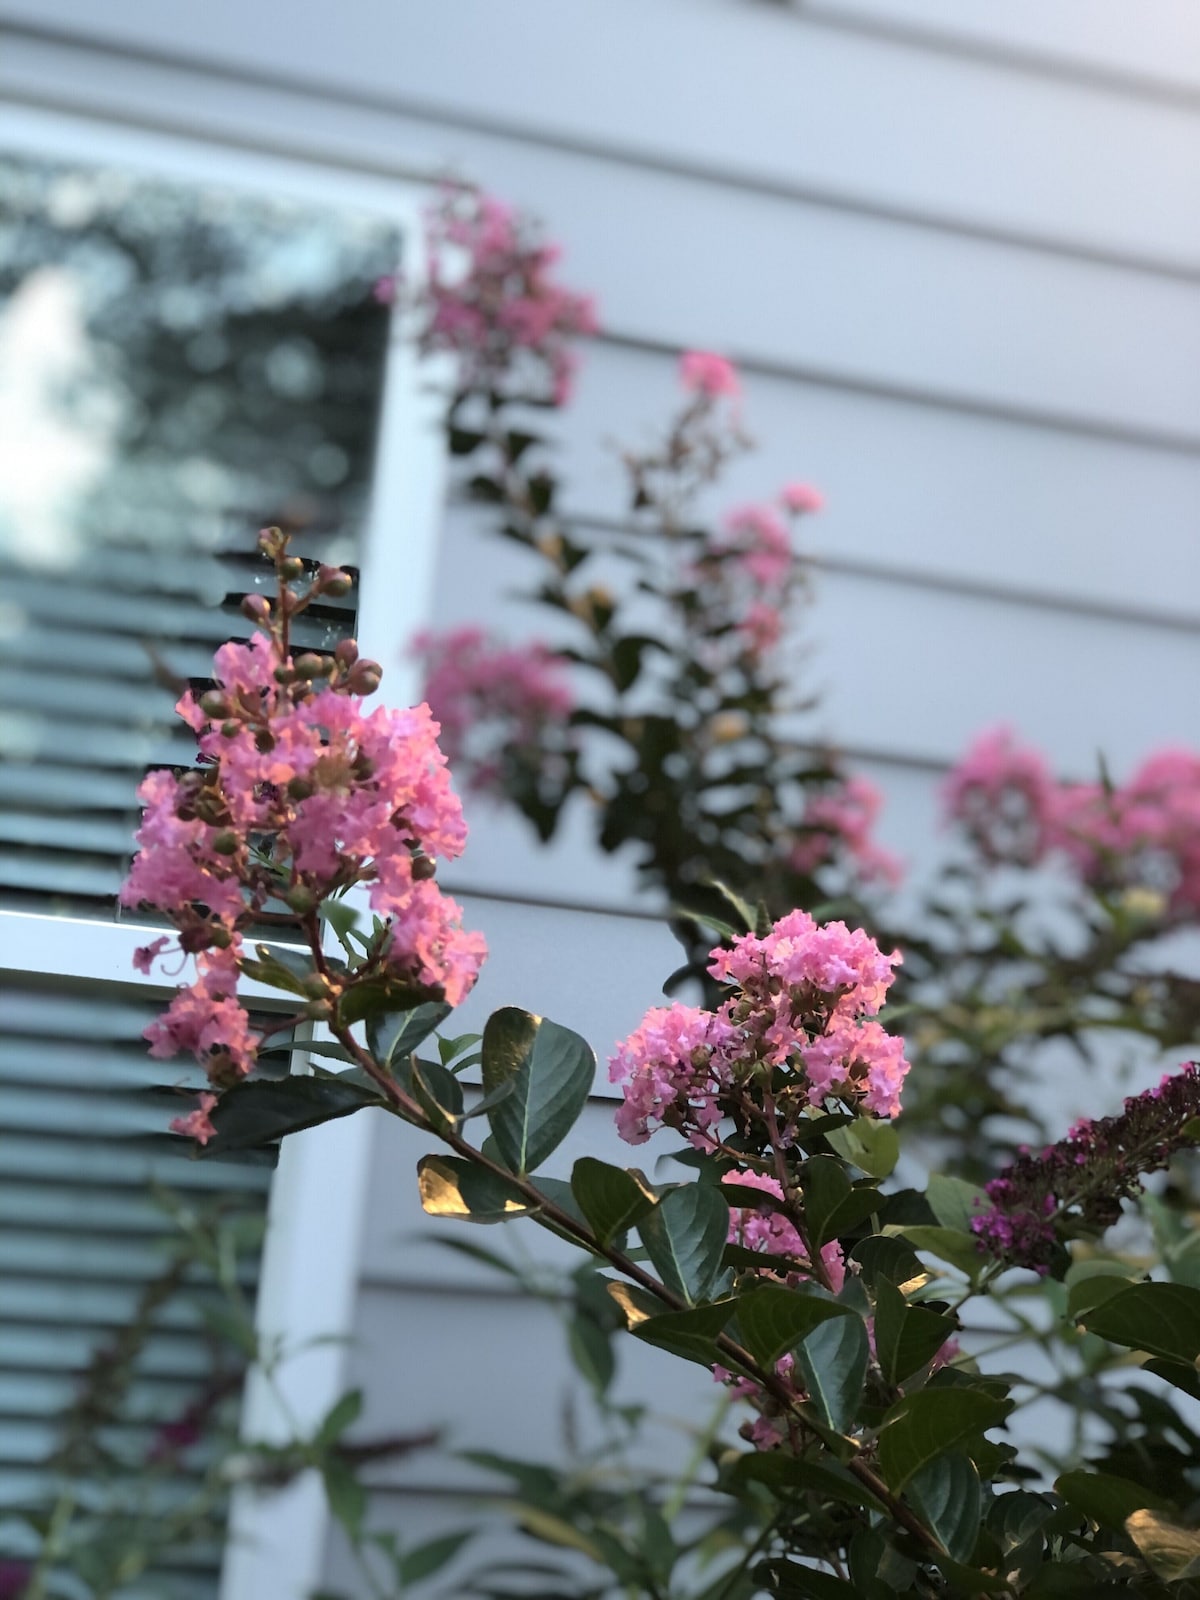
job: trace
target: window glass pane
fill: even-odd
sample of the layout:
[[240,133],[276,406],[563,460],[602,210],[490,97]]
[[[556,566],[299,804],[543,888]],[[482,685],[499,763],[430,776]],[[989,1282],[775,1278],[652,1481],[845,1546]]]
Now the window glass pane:
[[[257,527],[274,522],[295,531],[299,555],[352,564],[369,493],[387,346],[388,313],[373,295],[374,284],[397,267],[399,238],[386,221],[351,210],[0,153],[0,904],[76,912],[110,904],[126,868],[138,811],[133,793],[147,766],[192,761],[193,740],[172,715],[173,696],[156,681],[156,664],[185,677],[202,678],[217,643],[249,632],[237,606],[262,566],[249,557]],[[332,603],[303,621],[299,643],[326,648],[351,626],[348,609]]]

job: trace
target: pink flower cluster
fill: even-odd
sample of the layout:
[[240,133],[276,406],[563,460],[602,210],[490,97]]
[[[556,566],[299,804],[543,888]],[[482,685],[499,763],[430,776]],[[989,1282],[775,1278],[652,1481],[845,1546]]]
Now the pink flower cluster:
[[618,1132],[631,1143],[643,1142],[658,1125],[678,1128],[699,1148],[712,1148],[717,1125],[727,1117],[744,1126],[748,1118],[765,1117],[755,1098],[765,1067],[785,1070],[788,1080],[771,1114],[783,1119],[777,1130],[786,1143],[789,1127],[807,1108],[833,1100],[887,1118],[898,1113],[900,1089],[908,1068],[902,1039],[889,1036],[875,1019],[901,959],[899,953],[885,956],[869,935],[837,921],[821,927],[804,911],[795,911],[779,921],[764,939],[749,934],[713,951],[709,974],[737,989],[714,1014],[678,1004],[653,1010],[610,1059],[610,1080],[623,1086],[624,1100],[617,1114]]
[[712,399],[724,397],[735,401],[741,396],[741,385],[735,366],[725,358],[713,353],[693,350],[685,353],[680,360],[679,380],[686,391]]
[[546,734],[553,730],[560,741],[567,733],[567,720],[574,707],[574,695],[559,660],[541,643],[520,647],[499,645],[480,628],[464,627],[441,634],[423,632],[414,639],[412,649],[425,668],[425,696],[440,724],[442,748],[451,767],[472,790],[504,794],[505,767],[514,756],[536,761],[548,743]]
[[1171,910],[1180,915],[1200,911],[1200,754],[1171,747],[1151,755],[1124,785],[1057,782],[1039,752],[1018,745],[1010,730],[997,728],[981,736],[950,775],[942,791],[947,814],[964,827],[986,860],[1031,866],[1053,853],[1065,860],[1085,883],[1104,889],[1143,887],[1162,893]]
[[[785,1278],[794,1275],[796,1268],[803,1270],[810,1258],[798,1231],[788,1218],[772,1208],[747,1206],[740,1196],[732,1202],[728,1241],[769,1256],[785,1258],[778,1268]],[[768,1174],[739,1170],[725,1175],[723,1181],[743,1189],[757,1189],[779,1200],[784,1198],[780,1181]],[[844,1284],[846,1270],[844,1254],[837,1240],[830,1240],[819,1252],[832,1291],[839,1293]]]
[[[119,897],[124,905],[154,907],[174,923],[181,951],[196,956],[197,976],[146,1031],[155,1057],[193,1053],[218,1088],[239,1080],[254,1067],[257,1040],[237,993],[244,928],[272,904],[284,901],[299,920],[313,918],[322,901],[360,882],[390,931],[379,954],[383,972],[458,1004],[472,987],[486,951],[483,939],[461,929],[459,907],[434,882],[434,858],[459,855],[466,831],[428,708],[365,711],[358,690],[375,688],[379,672],[347,640],[332,663],[281,655],[272,639],[258,633],[246,644],[225,644],[215,656],[216,688],[199,701],[189,690],[176,708],[198,737],[202,766],[188,773],[152,772],[138,791],[146,810],[137,837],[140,849]],[[181,1124],[183,1130],[206,1138],[210,1106],[202,1098],[200,1110]],[[137,953],[136,964],[145,972],[167,943],[161,937]]]
[[733,619],[735,638],[751,658],[758,659],[769,653],[779,642],[794,591],[803,574],[796,561],[790,530],[778,507],[792,517],[818,510],[823,502],[818,492],[807,484],[791,484],[780,493],[777,504],[748,505],[731,510],[724,519],[722,534],[713,540],[697,564],[693,577],[703,588],[708,609]]
[[573,337],[595,333],[598,325],[593,301],[556,285],[550,275],[561,254],[558,246],[541,242],[536,229],[513,208],[488,195],[450,190],[426,216],[430,257],[427,317],[420,339],[425,351],[451,351],[460,359],[460,387],[502,387],[515,369],[523,366],[542,376],[540,397],[562,405],[569,397],[576,360],[568,344]]
[[873,841],[872,832],[883,804],[883,795],[874,784],[859,775],[847,779],[834,789],[812,792],[806,798],[802,821],[802,832],[790,854],[790,863],[796,871],[809,874],[834,861],[843,852],[849,857],[858,876],[865,880],[879,880],[893,887],[901,881],[904,869],[900,859]]

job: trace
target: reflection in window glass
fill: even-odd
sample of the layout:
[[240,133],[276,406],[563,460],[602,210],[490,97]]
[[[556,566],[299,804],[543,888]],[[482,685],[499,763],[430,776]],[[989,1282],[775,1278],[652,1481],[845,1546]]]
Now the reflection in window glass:
[[[248,632],[237,605],[260,576],[250,554],[258,527],[274,522],[294,530],[299,554],[352,563],[368,497],[386,354],[388,314],[371,293],[377,280],[397,267],[396,230],[370,215],[211,187],[0,155],[0,877],[0,903],[44,910],[87,910],[111,902],[126,867],[137,809],[133,791],[148,765],[191,762],[192,740],[177,730],[161,670],[201,679],[219,641]],[[301,644],[326,647],[349,626],[346,608],[330,605],[305,620]]]

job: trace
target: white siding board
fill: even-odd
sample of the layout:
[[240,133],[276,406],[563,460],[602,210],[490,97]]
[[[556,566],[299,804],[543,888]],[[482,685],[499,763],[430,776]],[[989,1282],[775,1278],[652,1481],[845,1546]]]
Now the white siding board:
[[[1200,454],[1176,453],[934,407],[754,371],[745,374],[744,415],[756,449],[732,463],[717,492],[701,502],[710,511],[773,495],[784,482],[799,478],[815,482],[827,496],[826,509],[802,524],[802,548],[835,561],[883,562],[918,576],[1017,590],[1067,602],[1200,617]],[[675,356],[600,341],[587,347],[572,407],[553,421],[554,462],[563,479],[564,507],[587,517],[618,519],[628,512],[626,481],[613,445],[639,446],[650,441],[680,400]],[[533,423],[551,436],[544,415]]]
[[[154,8],[139,0],[111,0],[101,11],[86,0],[6,0],[0,14],[16,22],[81,32],[136,51],[148,49],[367,99],[373,104],[557,143],[604,148],[632,159],[711,169],[729,183],[806,186],[844,202],[908,210],[950,223],[1012,231],[1071,246],[1161,259],[1193,271],[1200,263],[1200,222],[1193,203],[1200,171],[1191,105],[1108,92],[1103,85],[1058,81],[853,30],[806,26],[803,13],[720,0],[614,0],[602,10],[555,0],[459,0],[438,6],[318,3],[297,7],[282,31],[272,9],[214,0],[201,11]],[[1183,59],[1194,57],[1200,27],[1179,21]],[[1130,19],[1121,38],[1139,30]]]

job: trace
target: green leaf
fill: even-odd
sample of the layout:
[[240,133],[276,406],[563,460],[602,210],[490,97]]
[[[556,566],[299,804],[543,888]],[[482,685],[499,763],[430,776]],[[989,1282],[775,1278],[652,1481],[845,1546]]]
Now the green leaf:
[[880,1204],[879,1192],[872,1187],[853,1188],[840,1163],[831,1157],[815,1156],[804,1165],[802,1183],[805,1220],[810,1244],[815,1249],[851,1230],[875,1212]]
[[1153,1282],[1139,1284],[1123,1289],[1081,1315],[1078,1320],[1091,1332],[1113,1343],[1186,1364],[1195,1363],[1200,1353],[1200,1290],[1183,1284]]
[[411,1082],[414,1095],[437,1132],[446,1132],[455,1129],[463,1110],[462,1086],[454,1075],[438,1063],[412,1060]]
[[426,1001],[409,1009],[389,1012],[384,1011],[368,1016],[367,1037],[371,1052],[377,1062],[390,1068],[394,1061],[412,1053],[421,1043],[454,1009],[447,1003]]
[[863,1282],[873,1291],[879,1279],[883,1278],[895,1285],[901,1285],[914,1279],[927,1277],[926,1271],[913,1249],[903,1238],[872,1235],[858,1242],[850,1253],[853,1260],[860,1264]]
[[760,1482],[783,1496],[805,1491],[825,1500],[833,1499],[875,1511],[884,1511],[884,1505],[843,1466],[831,1457],[818,1461],[797,1458],[785,1452],[756,1452],[741,1455],[722,1471],[722,1482],[735,1486],[748,1482]]
[[752,1592],[758,1594],[765,1586],[771,1595],[783,1600],[859,1600],[863,1591],[854,1584],[814,1568],[781,1558],[776,1558],[765,1562],[755,1569],[756,1586]]
[[512,1006],[493,1013],[484,1028],[482,1052],[482,1072],[485,1091],[490,1093],[511,1082],[514,1089],[489,1114],[490,1128],[505,1162],[521,1175],[536,1169],[562,1141],[580,1115],[595,1077],[595,1055],[585,1041],[572,1031]]
[[396,1563],[396,1575],[400,1584],[405,1587],[419,1583],[433,1576],[449,1563],[475,1534],[475,1530],[467,1529],[437,1536],[405,1552]]
[[974,1282],[986,1260],[973,1234],[949,1227],[912,1224],[887,1224],[883,1231],[884,1237],[901,1237],[916,1249],[924,1251],[956,1268]]
[[968,1456],[951,1453],[936,1458],[914,1473],[908,1483],[907,1495],[923,1520],[955,1561],[969,1562],[978,1536],[982,1505],[981,1486],[977,1469]]
[[576,1310],[568,1321],[568,1347],[577,1370],[591,1385],[598,1398],[604,1397],[615,1374],[615,1358],[608,1332],[598,1324],[596,1320],[585,1311]]
[[429,1214],[480,1223],[495,1223],[528,1213],[535,1208],[517,1189],[489,1171],[461,1158],[437,1155],[423,1157],[417,1167],[422,1208]]
[[352,1539],[356,1540],[360,1537],[367,1506],[366,1490],[356,1477],[352,1469],[338,1457],[327,1457],[321,1469],[330,1511]]
[[321,1449],[337,1441],[344,1432],[358,1420],[363,1406],[363,1395],[361,1390],[355,1389],[341,1396],[332,1406],[321,1423],[314,1437],[313,1443]]
[[216,1132],[197,1153],[203,1158],[267,1145],[289,1135],[355,1112],[365,1106],[385,1104],[381,1093],[335,1077],[297,1076],[278,1080],[252,1080],[235,1085],[221,1094],[210,1118]]
[[638,1223],[639,1236],[662,1282],[692,1304],[707,1298],[721,1269],[722,1255],[729,1229],[729,1207],[718,1185],[700,1182],[682,1185],[668,1190],[653,1208]]
[[338,1019],[346,1027],[360,1020],[370,1020],[396,1012],[413,1012],[428,1002],[428,992],[420,990],[391,978],[380,977],[361,980],[352,984],[344,993],[338,1005]]
[[1073,1507],[1095,1522],[1114,1530],[1123,1530],[1128,1518],[1136,1511],[1145,1509],[1162,1510],[1172,1509],[1169,1501],[1143,1484],[1117,1475],[1098,1471],[1079,1469],[1062,1474],[1055,1482],[1055,1491]]
[[641,1174],[617,1167],[589,1156],[578,1159],[572,1169],[571,1185],[577,1202],[600,1244],[607,1245],[613,1238],[638,1222],[655,1205],[655,1197]]
[[1162,1581],[1169,1583],[1200,1576],[1200,1531],[1182,1527],[1167,1521],[1148,1508],[1134,1511],[1126,1520],[1125,1528],[1155,1575]]
[[1143,1369],[1162,1378],[1194,1399],[1200,1400],[1200,1371],[1193,1365],[1152,1357],[1143,1364]]
[[859,1319],[851,1309],[817,1293],[768,1284],[746,1291],[738,1298],[738,1324],[744,1345],[762,1367],[772,1370],[776,1361],[791,1350],[819,1324],[831,1319]]
[[797,1366],[809,1395],[809,1404],[829,1427],[844,1434],[854,1419],[861,1396],[869,1359],[869,1344],[866,1326],[859,1316],[852,1314],[824,1322],[807,1335],[796,1350]]
[[988,1203],[981,1187],[958,1178],[937,1174],[930,1178],[926,1191],[926,1199],[940,1225],[970,1234],[972,1218],[986,1208]]
[[939,1456],[999,1425],[1011,1410],[1010,1403],[977,1389],[956,1386],[949,1388],[928,1388],[899,1400],[887,1414],[878,1441],[880,1467],[889,1486],[898,1491],[917,1472]]
[[308,999],[302,978],[291,970],[273,955],[267,955],[258,960],[243,956],[238,965],[245,976],[266,986],[278,989]]
[[721,1353],[715,1341],[731,1318],[736,1308],[736,1300],[729,1299],[679,1312],[667,1312],[638,1321],[630,1330],[638,1339],[708,1367],[721,1360]]
[[896,1131],[890,1122],[863,1117],[858,1117],[845,1126],[827,1131],[826,1138],[837,1154],[877,1180],[885,1179],[893,1170],[899,1157],[899,1143]]
[[878,1359],[885,1379],[892,1384],[899,1384],[926,1364],[952,1335],[957,1327],[956,1319],[923,1306],[910,1306],[901,1291],[884,1278],[876,1284],[875,1341]]

